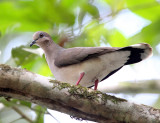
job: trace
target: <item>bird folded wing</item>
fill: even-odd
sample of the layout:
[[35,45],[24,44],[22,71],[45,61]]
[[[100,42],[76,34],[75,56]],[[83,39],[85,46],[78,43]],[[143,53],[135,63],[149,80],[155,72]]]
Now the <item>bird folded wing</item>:
[[91,58],[95,58],[106,53],[112,52],[117,50],[121,48],[105,47],[77,47],[73,48],[65,49],[58,53],[55,59],[55,62],[54,62],[56,66],[61,67],[63,67],[69,65],[76,64],[83,61],[87,60]]

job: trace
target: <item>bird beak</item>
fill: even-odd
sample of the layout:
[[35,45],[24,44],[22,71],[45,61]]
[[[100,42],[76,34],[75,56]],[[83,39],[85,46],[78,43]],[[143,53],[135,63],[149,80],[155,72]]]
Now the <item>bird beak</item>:
[[30,47],[37,42],[35,41],[37,40],[33,40],[31,44],[30,43]]

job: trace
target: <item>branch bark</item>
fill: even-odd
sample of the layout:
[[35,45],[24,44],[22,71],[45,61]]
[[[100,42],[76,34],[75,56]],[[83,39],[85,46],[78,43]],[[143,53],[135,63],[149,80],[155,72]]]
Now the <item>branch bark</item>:
[[17,68],[13,68],[7,65],[1,64],[0,67],[0,95],[15,98],[22,100],[29,101],[46,107],[55,110],[77,117],[87,120],[96,121],[101,123],[112,122],[116,123],[125,122],[132,122],[149,123],[153,122],[158,123],[160,122],[160,109],[155,109],[149,106],[142,105],[138,105],[116,97],[105,94],[101,92],[92,90],[84,87],[78,86],[73,86],[69,84],[65,83],[61,83],[55,80],[51,80],[46,77],[30,72],[26,70]]

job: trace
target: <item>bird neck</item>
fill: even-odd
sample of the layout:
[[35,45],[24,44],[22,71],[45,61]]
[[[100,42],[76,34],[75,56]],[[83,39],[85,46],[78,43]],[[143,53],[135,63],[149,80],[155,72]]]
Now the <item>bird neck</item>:
[[55,57],[58,52],[63,49],[65,48],[61,47],[52,41],[51,41],[49,42],[48,42],[47,46],[41,48],[43,49],[46,56],[47,57],[51,57],[51,58]]

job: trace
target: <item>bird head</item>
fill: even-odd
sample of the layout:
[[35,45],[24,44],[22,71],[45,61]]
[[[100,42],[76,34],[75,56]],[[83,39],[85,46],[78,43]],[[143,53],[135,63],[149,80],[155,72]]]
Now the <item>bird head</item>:
[[37,31],[39,32],[35,32],[33,35],[33,40],[31,44],[30,43],[30,47],[35,44],[41,47],[44,45],[48,44],[50,40],[52,40],[49,34],[45,33],[47,32]]

